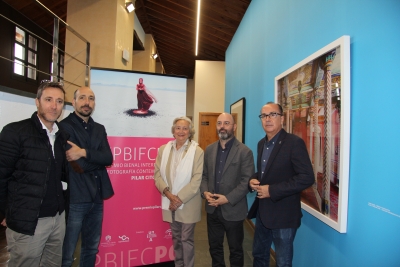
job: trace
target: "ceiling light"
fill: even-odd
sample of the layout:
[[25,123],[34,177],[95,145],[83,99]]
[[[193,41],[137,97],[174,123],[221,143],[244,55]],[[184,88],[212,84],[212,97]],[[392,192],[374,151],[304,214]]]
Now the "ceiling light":
[[198,4],[197,19],[196,36],[196,43],[195,54],[197,57],[198,51],[198,46],[199,32],[200,16],[200,12],[201,0],[198,0]]
[[134,8],[133,2],[126,2],[125,5],[128,12],[131,13],[133,10],[134,12],[135,6]]
[[159,56],[157,55],[159,54],[155,53],[153,55],[152,53],[152,58],[155,59]]

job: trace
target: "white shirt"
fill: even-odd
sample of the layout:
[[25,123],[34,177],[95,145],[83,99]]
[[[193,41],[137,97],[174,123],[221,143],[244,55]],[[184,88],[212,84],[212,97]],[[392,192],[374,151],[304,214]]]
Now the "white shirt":
[[52,131],[49,131],[45,125],[44,125],[39,116],[38,115],[39,120],[42,125],[42,128],[45,129],[47,134],[52,148],[53,154],[54,157],[54,144],[56,136],[55,136],[59,129],[56,123],[53,124],[53,126]]

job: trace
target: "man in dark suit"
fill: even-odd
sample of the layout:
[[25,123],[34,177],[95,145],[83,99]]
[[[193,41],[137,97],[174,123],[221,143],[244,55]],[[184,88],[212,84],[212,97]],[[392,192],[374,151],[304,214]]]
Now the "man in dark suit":
[[209,245],[209,249],[212,259],[212,267],[225,266],[223,246],[224,236],[226,232],[230,253],[230,266],[243,266],[244,262],[244,258],[242,245],[244,237],[243,226],[243,222],[246,217],[248,209],[246,195],[248,192],[248,180],[254,172],[254,161],[252,151],[234,137],[234,132],[237,127],[231,114],[223,113],[217,118],[217,132],[219,136],[219,141],[215,142],[207,147],[205,151],[203,173],[200,189],[202,193],[202,197],[206,199],[207,225]]
[[258,142],[257,171],[249,182],[251,189],[257,191],[257,197],[249,213],[253,210],[257,211],[256,224],[253,246],[254,267],[269,266],[270,248],[273,241],[275,247],[277,266],[292,266],[293,250],[293,243],[297,229],[300,225],[302,216],[300,198],[300,192],[314,183],[314,174],[308,153],[304,141],[300,138],[283,130],[282,125],[284,120],[282,107],[278,104],[270,102],[262,107],[260,117],[263,129],[266,133],[265,137]]
[[109,198],[114,194],[112,186],[107,172],[106,167],[112,164],[112,155],[104,126],[95,122],[90,116],[95,106],[95,96],[92,90],[87,87],[83,87],[75,91],[72,103],[75,111],[66,118],[60,122],[61,127],[70,134],[70,138],[68,142],[70,146],[66,153],[67,159],[70,163],[70,206],[63,248],[63,257],[62,266],[71,266],[73,261],[73,255],[80,233],[82,242],[81,245],[80,266],[94,266],[99,245],[102,226],[103,212],[103,200]]

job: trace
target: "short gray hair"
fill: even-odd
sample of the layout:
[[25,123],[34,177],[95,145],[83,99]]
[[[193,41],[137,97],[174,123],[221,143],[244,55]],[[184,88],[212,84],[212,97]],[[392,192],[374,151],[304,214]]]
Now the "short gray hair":
[[171,128],[171,133],[174,134],[175,126],[176,128],[176,123],[181,120],[183,120],[189,123],[189,140],[191,140],[195,133],[194,126],[192,122],[188,117],[184,116],[180,117],[178,117],[173,120],[173,124]]

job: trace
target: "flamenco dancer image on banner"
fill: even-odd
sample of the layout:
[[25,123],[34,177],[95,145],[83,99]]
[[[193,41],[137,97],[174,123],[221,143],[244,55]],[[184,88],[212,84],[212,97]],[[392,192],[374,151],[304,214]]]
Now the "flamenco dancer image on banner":
[[143,78],[139,78],[139,82],[136,86],[137,93],[138,109],[133,111],[134,114],[148,114],[151,106],[155,101],[157,104],[157,100],[153,94],[146,87],[144,83],[143,82]]

